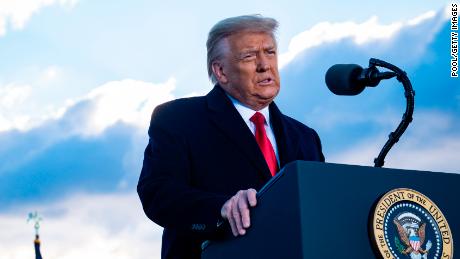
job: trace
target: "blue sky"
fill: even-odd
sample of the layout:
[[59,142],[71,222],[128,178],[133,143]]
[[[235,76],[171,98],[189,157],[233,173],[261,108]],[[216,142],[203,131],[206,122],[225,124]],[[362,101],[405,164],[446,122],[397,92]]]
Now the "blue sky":
[[[32,256],[33,228],[25,222],[28,211],[37,210],[45,217],[42,231],[43,251],[47,258],[153,258],[159,258],[161,230],[143,215],[135,190],[147,137],[146,133],[151,111],[158,104],[176,98],[207,93],[212,87],[207,78],[205,40],[210,27],[219,20],[230,16],[257,13],[276,18],[280,23],[278,35],[282,82],[282,90],[277,102],[285,113],[316,129],[322,138],[325,155],[329,162],[369,165],[401,118],[404,107],[403,89],[396,80],[388,80],[356,97],[338,97],[328,92],[324,82],[325,70],[335,63],[354,63],[366,66],[370,57],[381,58],[406,70],[416,92],[416,105],[413,123],[386,159],[386,167],[439,171],[460,172],[460,119],[460,93],[459,80],[450,78],[449,15],[446,11],[447,1],[346,1],[251,1],[213,2],[170,1],[166,4],[155,1],[19,0],[0,2],[0,228],[8,230],[0,232],[0,258],[22,258]],[[80,244],[79,249],[72,248],[75,243]]]

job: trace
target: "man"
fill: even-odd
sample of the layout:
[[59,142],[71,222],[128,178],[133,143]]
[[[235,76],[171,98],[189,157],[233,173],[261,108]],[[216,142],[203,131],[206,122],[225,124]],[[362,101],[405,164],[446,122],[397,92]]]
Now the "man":
[[160,105],[154,110],[149,130],[149,143],[145,151],[144,162],[138,185],[138,191],[146,216],[164,228],[162,250],[162,258],[200,258],[200,245],[204,240],[216,238],[219,234],[223,220],[227,220],[234,236],[243,235],[250,226],[250,208],[257,205],[256,193],[278,170],[288,163],[297,160],[324,161],[319,138],[315,131],[297,121],[282,114],[273,101],[280,89],[280,83],[277,61],[277,47],[274,33],[278,24],[274,19],[257,16],[241,16],[226,19],[216,24],[209,33],[207,44],[208,73],[215,86],[206,96],[180,99]]

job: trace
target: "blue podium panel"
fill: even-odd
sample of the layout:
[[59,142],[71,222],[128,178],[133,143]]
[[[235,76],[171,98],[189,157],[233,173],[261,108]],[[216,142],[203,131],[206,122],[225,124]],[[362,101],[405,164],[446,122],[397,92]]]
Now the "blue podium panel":
[[[258,193],[258,205],[251,210],[251,226],[244,236],[234,238],[229,229],[224,240],[212,241],[204,245],[202,255],[203,259],[220,258],[351,258],[359,259],[381,257],[373,235],[374,212],[381,197],[390,191],[398,188],[411,189],[421,193],[435,203],[449,224],[454,251],[460,251],[460,174],[380,168],[314,162],[296,161],[288,165],[265,185]],[[387,241],[393,245],[396,239],[395,254],[400,254],[399,258],[411,258],[410,254],[416,252],[415,248],[428,253],[428,258],[435,258],[437,240],[441,242],[444,234],[440,230],[438,239],[430,239],[432,250],[426,250],[430,232],[428,227],[426,231],[427,237],[423,245],[414,241],[406,246],[404,235],[399,233],[395,223],[391,222],[386,225],[395,236]],[[398,216],[401,224],[411,219],[410,213]],[[425,237],[421,231],[416,228],[415,236]],[[387,210],[396,213],[396,207],[392,210],[390,204]],[[397,258],[390,254],[388,258]],[[409,227],[408,231],[414,231]],[[443,258],[440,254],[438,258]]]

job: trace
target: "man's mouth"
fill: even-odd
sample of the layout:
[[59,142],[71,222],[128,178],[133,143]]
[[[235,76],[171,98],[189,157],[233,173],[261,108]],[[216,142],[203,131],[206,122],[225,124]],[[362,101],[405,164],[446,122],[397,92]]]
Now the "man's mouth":
[[259,81],[258,84],[264,85],[268,85],[272,83],[273,83],[273,79],[271,78],[266,78],[266,79]]

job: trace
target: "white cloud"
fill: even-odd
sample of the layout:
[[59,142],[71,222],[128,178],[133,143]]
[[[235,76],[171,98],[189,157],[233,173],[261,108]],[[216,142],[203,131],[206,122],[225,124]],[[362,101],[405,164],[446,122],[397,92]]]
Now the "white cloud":
[[[454,136],[432,136],[437,140],[427,145],[423,145],[424,139],[404,138],[392,148],[386,157],[384,167],[428,171],[447,172],[460,173],[460,163],[458,159],[460,156],[460,136],[452,135]],[[328,162],[348,164],[374,166],[373,161],[380,151],[387,138],[383,134],[370,140],[369,139],[354,146],[353,148],[331,156]],[[417,145],[408,144],[415,141]]]
[[19,85],[12,83],[0,88],[0,105],[1,111],[4,109],[10,109],[14,107],[16,105],[20,105],[30,96],[31,90],[31,86],[29,85]]
[[8,25],[10,24],[12,29],[16,30],[23,29],[25,25],[30,19],[32,15],[39,12],[43,8],[47,6],[56,5],[73,7],[77,2],[77,0],[0,0],[0,36],[4,36],[6,34]]
[[[103,135],[105,130],[119,123],[130,127],[123,130],[129,130],[128,139],[120,139],[121,142],[126,143],[131,146],[123,150],[112,150],[107,153],[121,152],[122,157],[120,157],[124,172],[130,172],[118,179],[120,189],[126,189],[138,175],[142,161],[141,157],[146,144],[147,131],[153,109],[159,104],[175,98],[172,92],[175,87],[175,79],[171,78],[165,82],[157,84],[129,79],[108,82],[92,90],[81,98],[69,100],[66,105],[58,109],[54,109],[43,115],[43,111],[37,111],[37,115],[31,110],[24,111],[18,108],[21,102],[26,103],[33,101],[34,95],[27,97],[27,87],[18,85],[1,88],[3,92],[8,93],[0,95],[5,101],[4,107],[13,105],[12,109],[2,109],[0,113],[0,131],[21,130],[23,138],[16,140],[12,139],[1,145],[0,152],[7,154],[16,149],[22,156],[16,156],[0,166],[0,171],[14,170],[32,161],[36,158],[46,156],[46,152],[55,145],[66,140],[78,141],[83,137],[93,137]],[[22,148],[23,139],[30,139],[26,149]],[[5,132],[5,137],[10,133]]]
[[[56,118],[58,114],[56,110],[46,111],[47,110],[43,103],[38,100],[37,95],[40,91],[39,87],[33,87],[32,85],[13,82],[5,85],[0,85],[0,132],[13,130],[26,131],[39,125],[45,121],[51,119]],[[46,70],[42,75],[46,77]]]
[[23,129],[26,127],[30,119],[28,115],[13,113],[10,111],[19,109],[30,96],[31,92],[31,86],[27,85],[22,85],[11,83],[0,88],[0,132],[12,129],[12,128]]
[[175,79],[171,79],[163,84],[154,84],[130,79],[126,79],[121,81],[112,81],[107,83],[92,90],[89,94],[79,101],[88,101],[92,103],[92,108],[91,112],[88,116],[82,131],[83,135],[94,135],[99,134],[109,127],[117,122],[123,122],[143,129],[147,128],[152,110],[155,106],[162,103],[173,99],[174,97],[171,93],[175,86]]
[[[409,127],[407,131],[389,152],[386,158],[384,167],[406,169],[436,171],[460,173],[460,162],[457,158],[460,157],[460,134],[451,130],[459,126],[454,115],[448,115],[444,113],[435,111],[422,111],[414,116],[414,121]],[[342,151],[329,157],[328,162],[373,166],[373,160],[378,154],[382,146],[387,140],[387,134],[386,132],[362,141],[349,150]]]
[[45,69],[42,73],[42,78],[46,81],[50,81],[56,79],[58,77],[60,69],[56,66],[50,66],[46,68]]
[[435,17],[436,13],[435,11],[429,11],[425,13],[412,19],[407,22],[407,25],[414,26],[423,22],[423,21],[431,19]]
[[0,36],[2,36],[6,34],[6,19],[4,17],[0,16]]
[[349,110],[342,109],[336,109],[332,110],[326,105],[323,106],[317,106],[309,113],[305,117],[304,121],[314,122],[317,127],[326,130],[335,130],[339,127],[346,125],[350,125],[362,123],[378,125],[382,128],[390,128],[399,123],[401,116],[399,111],[397,111],[391,107],[386,107],[381,111],[379,111],[379,117],[374,114],[357,114]]
[[51,65],[38,69],[32,69],[28,71],[33,76],[27,76],[27,73],[23,73],[14,81],[4,84],[0,84],[0,132],[12,130],[26,131],[40,125],[45,121],[51,119],[56,118],[61,114],[65,107],[55,108],[57,103],[63,101],[53,99],[56,90],[62,90],[63,85],[56,79],[61,79],[63,73],[63,69],[55,65]]
[[389,40],[400,31],[404,28],[410,26],[414,26],[435,17],[436,12],[430,11],[407,21],[401,22],[394,22],[390,24],[379,24],[378,17],[374,16],[362,23],[351,22],[353,21],[339,23],[323,22],[316,24],[311,28],[293,37],[290,42],[287,52],[280,55],[279,58],[279,67],[282,68],[294,59],[297,55],[306,50],[315,47],[320,46],[326,43],[333,43],[348,38],[353,40],[356,45],[361,45],[380,40]]
[[44,258],[76,259],[86,258],[111,259],[127,259],[160,258],[161,242],[161,228],[149,220],[143,213],[140,202],[136,194],[129,194],[93,195],[77,195],[48,205],[34,204],[24,205],[16,208],[11,212],[0,214],[0,229],[8,231],[0,231],[0,258],[18,259],[27,258],[33,258],[34,254],[33,244],[34,230],[32,223],[26,224],[27,213],[36,210],[43,216],[40,232],[42,244],[41,249]]
[[[29,85],[20,85],[12,83],[0,88],[0,132],[14,129],[24,131],[37,127],[50,120],[54,120],[59,119],[72,109],[79,109],[75,107],[85,102],[90,108],[85,115],[82,121],[78,121],[78,126],[75,133],[88,136],[100,134],[107,128],[118,122],[126,123],[144,129],[148,126],[152,110],[157,105],[175,98],[172,93],[175,87],[176,80],[172,78],[166,82],[157,84],[131,79],[126,79],[118,81],[111,81],[95,88],[83,97],[67,100],[63,106],[56,108],[44,107],[40,106],[32,87]],[[50,66],[43,71],[41,76],[46,80],[52,80],[59,75],[59,68],[54,66]]]

